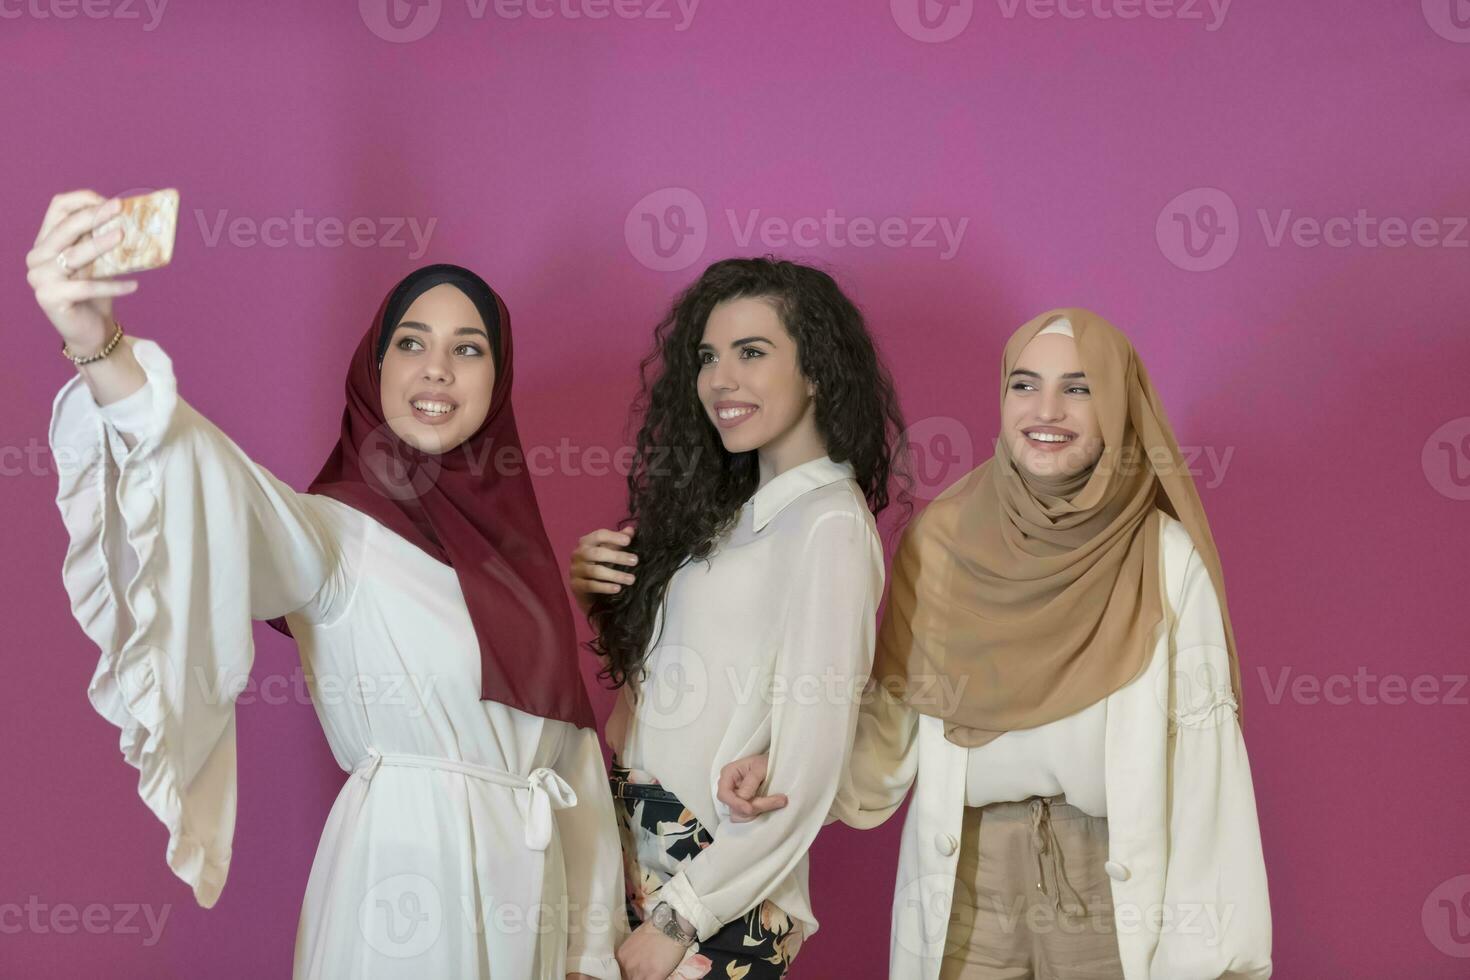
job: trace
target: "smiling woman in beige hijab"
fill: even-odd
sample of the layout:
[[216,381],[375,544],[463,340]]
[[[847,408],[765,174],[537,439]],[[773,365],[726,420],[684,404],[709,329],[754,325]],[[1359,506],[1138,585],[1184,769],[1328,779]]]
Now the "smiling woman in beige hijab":
[[[1164,615],[1160,594],[1158,508],[1183,523],[1218,593],[1228,644],[1232,683],[1239,705],[1239,666],[1224,596],[1219,557],[1196,489],[1149,377],[1129,340],[1105,319],[1085,309],[1049,310],[1020,327],[1006,345],[1001,376],[1002,400],[1022,352],[1042,332],[1067,332],[1075,339],[1103,444],[1096,464],[1074,473],[1036,474],[1018,465],[1009,439],[997,439],[994,455],[932,502],[908,530],[892,571],[892,591],[877,651],[876,675],[898,691],[939,676],[970,678],[953,702],[917,699],[917,710],[932,715],[945,708],[946,737],[960,746],[979,747],[1009,729],[1029,729],[1064,718],[1118,690],[1142,670]],[[1088,451],[1080,446],[1062,448],[1062,454]]]
[[[905,821],[895,887],[889,976],[917,980],[993,980],[1028,977],[1142,980],[1264,980],[1271,972],[1269,899],[1251,775],[1238,717],[1240,674],[1215,544],[1183,457],[1136,350],[1120,331],[1087,309],[1053,309],[1025,323],[1007,342],[1002,360],[1001,429],[994,456],[941,495],[909,526],[894,561],[872,684],[865,694],[848,775],[829,815],[862,830],[884,823],[914,790]],[[776,797],[759,796],[764,761],[754,756],[724,767],[718,796],[736,823],[782,805]]]

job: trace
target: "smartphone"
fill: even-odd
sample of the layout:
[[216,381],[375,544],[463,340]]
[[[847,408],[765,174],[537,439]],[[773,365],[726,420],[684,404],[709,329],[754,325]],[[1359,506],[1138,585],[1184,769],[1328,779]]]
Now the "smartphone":
[[94,230],[93,237],[101,237],[120,227],[123,231],[123,239],[118,245],[95,260],[90,271],[91,278],[105,278],[160,267],[169,263],[172,257],[179,209],[179,192],[171,188],[123,198],[121,212]]

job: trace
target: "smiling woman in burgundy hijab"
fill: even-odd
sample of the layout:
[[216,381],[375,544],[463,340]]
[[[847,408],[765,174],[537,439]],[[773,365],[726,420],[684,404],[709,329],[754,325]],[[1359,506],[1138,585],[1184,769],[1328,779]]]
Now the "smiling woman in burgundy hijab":
[[[454,265],[436,264],[412,272],[389,294],[354,354],[346,383],[346,404],[339,441],[307,492],[331,496],[370,516],[456,571],[481,650],[481,699],[497,701],[533,714],[591,728],[596,723],[576,663],[577,642],[563,586],[559,560],[549,545],[525,462],[511,399],[514,363],[510,318],[502,300],[477,274]],[[478,429],[460,444],[439,452],[426,452],[396,434],[384,414],[393,414],[396,421],[414,414],[410,403],[384,412],[382,366],[391,340],[409,329],[401,321],[418,298],[444,283],[453,286],[472,303],[486,330],[494,376],[488,411]],[[436,382],[417,386],[425,393],[440,389]],[[407,403],[419,390],[399,393]],[[283,618],[271,624],[287,633]]]
[[[266,620],[295,637],[315,709],[337,762],[349,772],[321,835],[296,932],[295,978],[615,978],[614,948],[623,936],[620,844],[558,564],[551,552],[523,460],[512,405],[512,336],[506,304],[476,274],[457,266],[436,265],[415,271],[389,292],[352,356],[340,440],[307,493],[297,493],[255,462],[180,395],[171,360],[155,342],[127,337],[84,365],[57,395],[50,434],[53,449],[80,462],[61,471],[58,504],[71,539],[62,573],[75,616],[102,653],[88,693],[97,710],[120,729],[125,759],[139,771],[139,794],[169,831],[167,862],[206,908],[218,900],[229,868],[236,809],[235,699],[253,668],[251,619]],[[91,350],[75,318],[97,314],[96,334],[118,331],[109,308],[81,303],[49,314],[69,343]],[[70,244],[67,269],[78,270],[92,259]],[[268,832],[311,833],[312,827],[275,824]]]

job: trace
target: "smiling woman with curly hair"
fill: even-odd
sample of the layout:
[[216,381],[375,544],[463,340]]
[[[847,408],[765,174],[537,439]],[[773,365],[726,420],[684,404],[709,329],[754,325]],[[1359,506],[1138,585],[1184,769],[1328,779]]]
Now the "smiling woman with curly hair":
[[[656,330],[654,351],[642,363],[641,423],[629,485],[628,534],[602,529],[584,537],[572,559],[570,579],[596,633],[592,646],[604,659],[604,673],[622,693],[606,732],[615,754],[612,782],[623,820],[630,921],[637,931],[618,953],[626,977],[739,973],[751,979],[782,976],[802,941],[818,928],[808,899],[806,853],[824,822],[846,765],[864,683],[872,666],[875,614],[883,583],[883,553],[872,516],[889,504],[889,484],[903,451],[903,423],[892,385],[859,311],[826,272],[788,261],[761,258],[718,261],[681,295]],[[757,823],[729,824],[714,797],[721,766],[753,751],[769,752],[771,794],[800,786],[802,800]]]

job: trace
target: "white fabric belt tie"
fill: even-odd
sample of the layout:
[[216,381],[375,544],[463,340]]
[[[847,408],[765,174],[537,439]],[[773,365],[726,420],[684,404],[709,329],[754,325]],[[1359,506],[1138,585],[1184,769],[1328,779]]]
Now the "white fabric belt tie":
[[353,768],[353,774],[370,783],[379,766],[394,766],[433,769],[458,773],[515,790],[517,802],[525,824],[525,845],[532,850],[543,851],[549,846],[554,828],[552,811],[577,806],[577,797],[570,785],[554,770],[543,767],[535,769],[526,777],[490,767],[446,758],[402,753],[384,754],[370,748],[367,755]]

